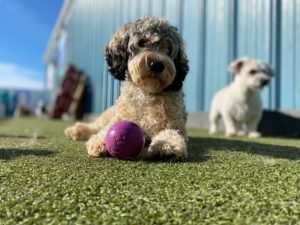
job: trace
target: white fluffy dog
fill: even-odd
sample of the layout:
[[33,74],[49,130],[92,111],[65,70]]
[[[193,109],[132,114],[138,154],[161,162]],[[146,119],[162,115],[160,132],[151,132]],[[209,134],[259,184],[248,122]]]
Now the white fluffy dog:
[[235,74],[234,79],[232,83],[215,94],[212,102],[210,116],[210,133],[212,134],[218,132],[218,121],[221,116],[225,126],[226,136],[230,137],[238,135],[247,135],[251,138],[256,138],[262,136],[257,130],[262,114],[262,103],[260,95],[261,89],[269,83],[273,74],[272,68],[268,65],[258,60],[244,57],[232,62],[229,66],[229,71]]

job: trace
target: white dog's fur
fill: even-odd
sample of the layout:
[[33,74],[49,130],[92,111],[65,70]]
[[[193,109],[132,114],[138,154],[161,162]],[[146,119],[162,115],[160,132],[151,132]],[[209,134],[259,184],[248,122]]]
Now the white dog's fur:
[[257,130],[262,114],[262,103],[260,95],[260,91],[264,86],[270,82],[273,72],[270,66],[258,60],[244,57],[232,62],[229,66],[229,71],[235,74],[234,79],[232,83],[215,94],[212,103],[210,115],[210,133],[212,134],[218,132],[218,121],[220,117],[222,117],[225,127],[226,136],[230,137],[238,135],[247,135],[251,138],[256,138],[262,136]]

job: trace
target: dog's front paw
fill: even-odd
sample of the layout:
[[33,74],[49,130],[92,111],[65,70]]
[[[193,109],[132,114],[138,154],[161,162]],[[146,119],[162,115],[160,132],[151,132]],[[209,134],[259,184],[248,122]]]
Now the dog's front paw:
[[91,133],[90,130],[88,126],[82,123],[77,123],[73,126],[69,127],[65,129],[64,133],[66,137],[66,138],[74,140],[86,140],[90,137]]
[[96,134],[97,135],[92,135],[86,144],[88,154],[91,156],[96,157],[101,157],[108,156],[108,154],[105,142]]
[[258,138],[262,136],[260,132],[253,131],[249,133],[248,136],[250,138],[254,138],[252,139]]
[[210,128],[209,130],[209,134],[212,135],[217,134],[217,129],[213,128]]
[[187,152],[185,147],[183,146],[179,146],[174,143],[174,144],[167,141],[166,141],[160,140],[162,141],[157,141],[151,144],[145,154],[146,158],[153,158],[157,157],[162,158],[186,158],[187,156]]
[[228,133],[227,131],[225,135],[227,136],[225,137],[236,137],[238,134],[236,132],[230,131]]
[[152,141],[148,149],[147,148],[143,155],[147,158],[153,158],[157,157],[164,158],[186,158],[187,156],[187,148],[185,138],[181,135],[180,135],[178,131],[170,129],[165,129],[167,130],[162,131],[152,138]]

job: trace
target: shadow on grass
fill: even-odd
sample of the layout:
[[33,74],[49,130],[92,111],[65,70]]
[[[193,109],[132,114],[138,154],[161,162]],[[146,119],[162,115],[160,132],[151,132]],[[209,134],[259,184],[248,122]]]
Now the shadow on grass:
[[48,157],[53,155],[54,153],[53,151],[45,150],[27,149],[0,149],[0,160],[11,160],[19,157],[26,156],[33,156]]
[[0,138],[13,138],[28,139],[33,139],[31,138],[38,139],[44,139],[47,137],[43,136],[36,136],[36,137],[32,135],[13,135],[9,134],[11,135],[4,134],[0,134]]
[[294,160],[300,160],[300,148],[288,146],[284,146],[269,144],[258,143],[239,140],[229,139],[214,138],[204,137],[190,137],[189,157],[188,161],[193,162],[197,162],[201,159],[211,150],[216,151],[231,151],[242,152],[269,157],[285,159]]

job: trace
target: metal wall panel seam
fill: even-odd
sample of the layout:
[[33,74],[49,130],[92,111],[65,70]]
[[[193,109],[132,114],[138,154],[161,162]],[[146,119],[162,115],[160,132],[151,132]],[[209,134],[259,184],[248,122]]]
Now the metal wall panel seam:
[[177,8],[178,10],[178,29],[180,33],[183,33],[183,29],[184,29],[183,25],[184,15],[185,17],[183,8],[184,4],[184,0],[179,0],[179,4]]
[[283,107],[287,109],[293,108],[294,96],[294,84],[293,86],[294,78],[294,73],[293,58],[294,54],[292,46],[293,46],[294,42],[294,37],[292,29],[294,27],[293,22],[294,13],[293,8],[293,3],[294,1],[289,0],[285,0],[283,6],[284,19],[283,22],[286,23],[283,27],[282,33],[284,34],[283,39],[282,38],[284,44],[282,49],[282,53],[284,54],[283,60],[284,59],[282,68],[283,70],[282,72],[286,78],[282,80],[281,86],[283,91],[282,90],[281,100],[282,98]]
[[196,94],[198,99],[197,104],[197,110],[204,110],[205,86],[204,88],[205,82],[205,67],[206,63],[205,52],[206,51],[205,46],[206,41],[205,37],[206,27],[206,0],[202,0],[201,2],[200,0],[200,8],[201,6],[200,12],[198,15],[197,21],[200,21],[200,28],[199,33],[200,31],[198,43],[199,41],[199,49],[197,52],[198,57],[197,57],[199,62],[198,65],[199,76],[197,76],[198,78],[198,82],[199,88],[196,88]]
[[279,85],[280,79],[280,35],[281,37],[280,29],[281,19],[280,8],[280,4],[281,0],[271,0],[271,14],[270,37],[270,41],[271,45],[270,52],[270,60],[271,64],[275,71],[274,77],[272,81],[273,86],[271,88],[270,93],[271,103],[270,108],[273,109],[278,109],[280,105],[280,101],[279,94],[281,90]]
[[296,0],[294,0],[293,3],[293,16],[294,14],[293,23],[293,42],[294,46],[293,51],[293,72],[294,70],[293,89],[294,99],[293,103],[292,108],[296,108],[296,98],[297,100],[296,91],[297,91],[296,86],[296,79],[297,73],[296,68],[296,50],[295,46],[297,42],[296,35],[296,19],[297,15],[296,6]]
[[[227,65],[237,57],[237,48],[238,42],[237,38],[238,26],[237,22],[238,20],[238,0],[230,0],[228,6],[228,13],[227,15],[229,19],[228,20],[228,48],[227,61]],[[226,70],[227,74],[227,83],[230,83],[232,80],[232,76],[228,70]],[[232,18],[230,15],[228,15],[232,13],[233,14]]]
[[295,40],[295,67],[296,65],[295,72],[295,83],[296,87],[295,92],[295,108],[298,109],[300,108],[300,42],[300,14],[299,16],[300,10],[300,2],[299,0],[294,3],[296,4],[295,7],[296,12],[295,15],[295,31],[296,35]]

